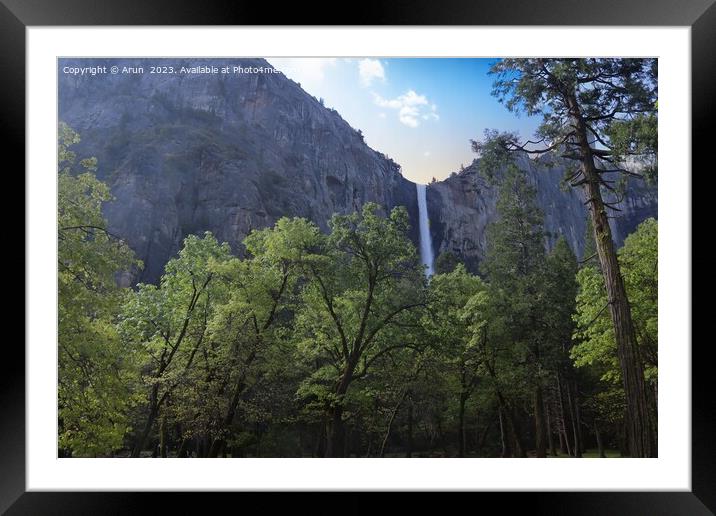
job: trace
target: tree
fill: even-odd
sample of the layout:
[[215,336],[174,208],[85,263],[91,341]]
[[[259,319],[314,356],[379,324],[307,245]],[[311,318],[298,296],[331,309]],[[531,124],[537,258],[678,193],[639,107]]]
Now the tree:
[[248,256],[245,260],[235,258],[213,266],[213,270],[220,275],[230,290],[229,298],[220,306],[211,322],[212,333],[211,340],[224,345],[229,355],[225,361],[225,369],[217,393],[218,398],[228,389],[230,394],[221,418],[217,425],[219,431],[212,444],[208,456],[216,457],[223,453],[226,443],[226,437],[235,417],[241,396],[249,386],[249,374],[256,361],[268,358],[276,341],[277,319],[287,315],[283,312],[288,309],[289,297],[300,278],[299,269],[304,254],[319,240],[318,228],[307,220],[298,218],[290,219],[285,217],[276,222],[275,227],[252,231],[243,242]]
[[486,287],[481,279],[468,273],[462,264],[458,264],[453,271],[433,276],[430,283],[430,292],[431,296],[430,311],[424,318],[424,324],[428,329],[441,362],[446,365],[450,375],[455,377],[458,388],[458,457],[464,457],[466,452],[465,417],[466,405],[478,385],[480,379],[481,353],[471,336],[479,330],[474,323],[480,319],[485,315],[476,309],[476,301],[470,302],[474,296],[486,293]]
[[635,231],[626,238],[623,246],[619,251],[619,260],[623,273],[625,285],[631,302],[634,321],[641,357],[644,364],[645,378],[649,386],[653,388],[654,408],[656,407],[657,372],[658,362],[657,354],[658,346],[658,224],[655,218],[649,218],[639,224]]
[[460,263],[459,259],[450,251],[447,251],[439,254],[435,261],[435,268],[436,274],[444,274],[449,273],[455,270]]
[[[584,446],[582,435],[582,426],[579,395],[579,383],[570,358],[570,351],[572,347],[572,337],[575,325],[572,317],[576,309],[576,299],[578,287],[576,282],[577,266],[576,258],[564,238],[560,237],[547,257],[545,271],[544,286],[545,300],[543,318],[546,327],[547,339],[550,343],[549,351],[551,355],[544,357],[549,368],[556,375],[557,391],[561,419],[565,424],[563,430],[565,430],[567,417],[563,409],[565,396],[573,436],[572,445],[568,447],[576,457],[580,457]],[[563,434],[565,441],[570,442],[566,430]]]
[[324,406],[327,419],[327,435],[325,455],[331,457],[344,455],[344,412],[346,395],[352,382],[367,375],[372,364],[381,357],[411,343],[386,340],[387,329],[408,317],[410,312],[424,305],[421,289],[424,281],[420,264],[415,249],[407,235],[408,225],[407,211],[403,207],[395,208],[388,217],[381,216],[378,205],[367,202],[360,213],[333,216],[330,222],[331,234],[322,238],[313,254],[304,258],[304,269],[309,281],[303,290],[303,306],[298,314],[299,340],[304,355],[320,365],[303,386],[302,395],[318,397]]
[[[649,415],[644,376],[631,310],[610,229],[607,210],[616,208],[621,195],[618,182],[610,177],[656,175],[657,59],[584,59],[505,59],[494,65],[491,71],[499,76],[494,84],[493,93],[511,111],[543,116],[543,121],[537,132],[537,139],[520,142],[516,134],[487,132],[485,141],[473,143],[473,149],[482,155],[482,166],[492,168],[516,152],[539,154],[554,152],[573,163],[566,179],[571,186],[582,188],[589,208],[600,265],[609,300],[609,311],[614,328],[627,406],[629,451],[635,457],[655,456],[654,432]],[[607,200],[604,191],[618,198]]]
[[[656,418],[657,383],[658,313],[658,225],[655,219],[648,219],[639,225],[635,232],[628,236],[619,252],[619,259],[628,295],[631,300],[640,358],[647,384],[650,388],[649,402],[652,418]],[[583,267],[578,274],[579,292],[577,298],[575,345],[571,353],[577,367],[593,367],[609,389],[623,382],[614,329],[607,316],[607,293],[598,270],[594,267]],[[611,421],[621,418],[621,412],[600,414],[603,419]],[[617,403],[602,404],[603,409],[620,408]]]
[[543,316],[545,311],[544,294],[545,255],[543,225],[543,215],[536,205],[534,188],[516,167],[509,166],[502,180],[497,206],[498,220],[488,227],[488,245],[482,267],[490,283],[490,296],[496,309],[496,316],[504,320],[502,338],[511,345],[511,363],[524,364],[522,368],[515,367],[514,375],[521,370],[523,375],[520,380],[532,394],[537,456],[542,457],[546,455],[546,426],[543,404],[544,361],[547,341],[544,330]]
[[136,433],[132,457],[139,457],[162,408],[168,401],[176,388],[182,384],[193,365],[198,352],[204,348],[208,322],[211,318],[218,300],[225,296],[225,288],[216,279],[216,274],[209,265],[227,261],[230,256],[229,244],[219,244],[210,232],[206,232],[203,238],[193,235],[188,236],[179,255],[168,262],[159,286],[148,284],[138,284],[136,293],[124,304],[121,315],[120,330],[124,340],[145,360],[142,369],[144,386],[148,390],[143,428]]
[[127,292],[117,284],[116,275],[141,265],[126,244],[111,234],[101,212],[102,204],[112,199],[107,185],[96,179],[97,159],[90,158],[79,161],[71,148],[80,141],[79,135],[62,122],[59,127],[58,158],[58,389],[59,447],[79,456],[94,456],[107,454],[121,447],[123,438],[130,426],[128,412],[136,401],[131,395],[130,388],[135,378],[135,364],[117,334],[114,325],[118,308]]

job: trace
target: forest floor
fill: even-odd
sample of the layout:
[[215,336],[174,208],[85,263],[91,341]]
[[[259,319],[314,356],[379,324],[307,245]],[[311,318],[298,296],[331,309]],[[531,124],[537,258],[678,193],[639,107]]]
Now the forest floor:
[[[599,458],[598,449],[587,449],[583,454],[583,458]],[[621,455],[619,451],[614,449],[605,449],[606,458],[621,458]],[[556,458],[571,458],[571,456],[562,453],[558,451]],[[548,457],[552,457],[550,454]]]
[[[413,458],[443,458],[452,456],[441,452],[417,452],[413,454]],[[620,451],[613,449],[605,449],[606,458],[621,458]],[[583,458],[598,458],[598,449],[588,449],[583,453]],[[386,453],[386,458],[405,458],[405,453]],[[557,457],[553,456],[548,453],[547,458],[573,458],[573,457],[558,451]],[[150,458],[152,454],[148,450],[141,453],[141,458]],[[115,455],[115,457],[129,457],[129,451]],[[533,450],[527,452],[528,458],[534,458],[535,454]],[[470,453],[467,458],[486,458],[484,457],[478,457],[475,453]],[[171,452],[169,454],[169,458],[176,458],[176,454]],[[352,454],[351,458],[357,457]],[[494,459],[499,457],[490,457]],[[311,458],[307,456],[303,458]]]
[[[454,455],[447,454],[439,452],[415,452],[412,457],[419,458],[435,458],[454,457]],[[594,449],[587,449],[583,454],[582,458],[599,458],[598,449]],[[615,449],[605,449],[606,458],[621,458],[620,452]],[[558,450],[557,456],[553,456],[548,453],[547,458],[574,458]],[[387,453],[385,458],[405,458],[405,454],[401,453]],[[481,457],[474,453],[468,453],[467,458],[500,458],[498,457]],[[535,454],[534,449],[527,452],[527,458],[534,458]]]

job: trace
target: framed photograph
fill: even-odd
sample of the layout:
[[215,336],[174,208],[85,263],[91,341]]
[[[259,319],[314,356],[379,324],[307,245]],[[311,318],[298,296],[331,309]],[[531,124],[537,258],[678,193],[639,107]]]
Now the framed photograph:
[[381,491],[522,492],[523,498],[494,494],[504,506],[525,502],[538,513],[559,505],[574,514],[710,514],[714,510],[713,409],[705,374],[707,352],[691,339],[692,162],[704,151],[714,100],[716,9],[709,0],[674,6],[633,1],[604,7],[545,1],[507,8],[450,2],[434,14],[427,3],[366,9],[349,25],[307,20],[307,14],[224,4],[107,2],[100,11],[90,2],[3,1],[1,22],[5,86],[2,107],[9,153],[24,156],[26,217],[26,341],[3,381],[5,408],[0,508],[11,513],[138,511],[141,491]]

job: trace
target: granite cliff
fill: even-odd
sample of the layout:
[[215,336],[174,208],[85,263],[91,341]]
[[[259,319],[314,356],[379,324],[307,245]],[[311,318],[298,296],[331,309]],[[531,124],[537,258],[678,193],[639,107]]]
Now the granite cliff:
[[[59,118],[79,133],[82,139],[76,152],[83,156],[96,156],[100,165],[98,176],[109,184],[115,200],[104,207],[111,231],[125,238],[146,266],[136,281],[157,281],[165,264],[179,249],[185,236],[209,230],[241,254],[241,242],[251,229],[270,226],[283,215],[306,217],[325,229],[331,214],[352,212],[371,200],[385,207],[406,205],[412,220],[418,221],[415,185],[402,177],[398,164],[365,145],[361,134],[334,112],[280,73],[205,74],[147,74],[147,61],[136,59],[61,59],[59,69]],[[263,59],[165,59],[160,64],[178,69],[208,65],[271,68]],[[144,67],[146,73],[91,76],[62,74],[63,67],[111,66]],[[417,243],[417,224],[410,237]]]
[[[479,169],[479,160],[475,160],[471,165],[440,182],[431,183],[428,187],[427,197],[432,239],[436,255],[449,251],[462,259],[472,271],[477,271],[479,262],[484,256],[486,241],[485,229],[489,223],[495,220],[498,187],[486,179]],[[536,190],[538,204],[544,215],[544,225],[548,249],[561,235],[565,238],[577,256],[582,256],[588,214],[582,189],[562,186],[565,170],[565,162],[546,154],[537,159],[531,159],[524,153],[515,161]],[[615,204],[619,211],[612,211],[611,226],[614,240],[619,248],[625,239],[646,218],[658,216],[657,186],[646,185],[642,180],[629,178],[624,199]],[[614,196],[605,191],[605,199],[614,200]]]

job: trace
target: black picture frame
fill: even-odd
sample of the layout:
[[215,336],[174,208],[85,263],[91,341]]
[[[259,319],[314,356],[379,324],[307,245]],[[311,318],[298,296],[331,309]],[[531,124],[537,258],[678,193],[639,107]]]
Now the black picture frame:
[[[18,158],[13,177],[18,183],[14,192],[25,189],[18,170],[24,170],[25,114],[25,29],[30,26],[137,25],[275,25],[303,23],[313,25],[550,25],[687,26],[691,27],[692,115],[692,147],[694,171],[697,163],[713,161],[708,143],[716,104],[716,5],[713,0],[603,0],[599,1],[543,0],[508,2],[457,0],[428,1],[362,2],[347,16],[345,8],[337,5],[311,9],[303,3],[274,4],[269,2],[173,0],[0,0],[0,109],[3,155]],[[498,502],[502,511],[522,506],[534,514],[713,514],[716,509],[716,449],[714,442],[716,405],[709,380],[711,363],[708,357],[709,341],[692,345],[692,492],[510,493],[476,493],[479,498]],[[0,376],[0,511],[9,514],[77,514],[136,513],[151,508],[147,498],[159,496],[163,507],[170,512],[170,505],[179,504],[184,514],[207,503],[180,493],[153,495],[145,493],[51,493],[25,492],[25,354],[7,335],[4,340],[6,356]],[[363,497],[343,506],[347,511],[364,512],[374,505]],[[326,499],[320,504],[336,513],[339,508]],[[255,495],[243,493],[241,504],[253,501]],[[413,502],[422,503],[422,495],[413,495]],[[260,502],[266,507],[276,504],[265,501]],[[33,272],[25,268],[26,277]]]

